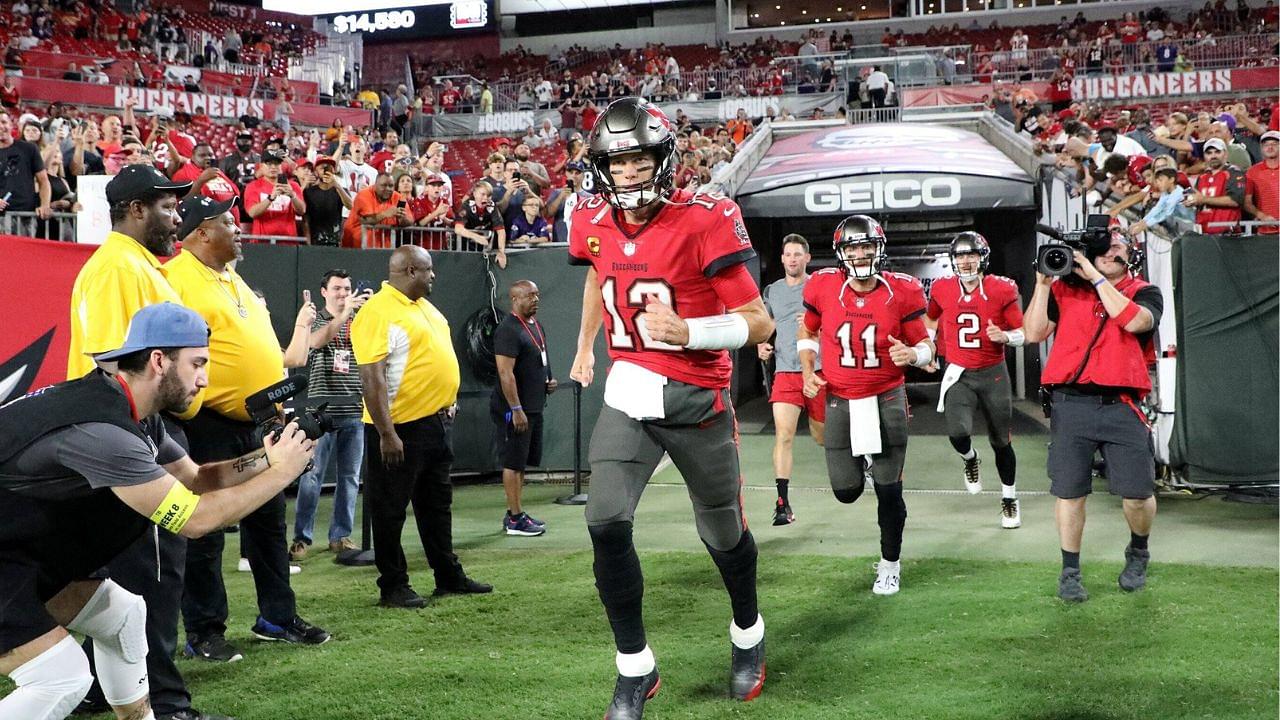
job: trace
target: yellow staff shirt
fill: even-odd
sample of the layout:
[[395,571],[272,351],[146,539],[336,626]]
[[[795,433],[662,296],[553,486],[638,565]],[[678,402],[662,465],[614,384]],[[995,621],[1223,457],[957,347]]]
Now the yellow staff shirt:
[[[398,424],[410,422],[436,413],[453,405],[456,401],[460,383],[460,371],[446,318],[423,297],[414,302],[385,281],[381,290],[368,300],[352,322],[350,336],[357,364],[364,365],[386,360],[386,382],[392,422]],[[373,423],[366,402],[362,422]]]
[[166,275],[185,306],[194,310],[204,318],[211,330],[209,350],[208,385],[183,416],[185,420],[194,416],[202,406],[234,420],[246,421],[250,419],[244,405],[247,396],[281,380],[284,376],[283,354],[266,307],[232,268],[220,273],[207,266],[191,253],[184,250],[165,265]]
[[79,272],[72,289],[70,322],[71,332],[67,363],[67,378],[72,379],[82,377],[96,367],[92,355],[114,350],[123,345],[130,320],[137,311],[146,306],[167,301],[181,304],[181,300],[166,278],[162,265],[155,256],[132,237],[112,231]]

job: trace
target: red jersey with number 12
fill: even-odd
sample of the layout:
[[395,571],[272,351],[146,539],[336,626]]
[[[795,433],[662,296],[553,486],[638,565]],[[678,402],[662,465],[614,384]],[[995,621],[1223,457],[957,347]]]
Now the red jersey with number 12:
[[987,333],[988,321],[1005,331],[1020,328],[1023,323],[1016,283],[1008,278],[996,275],[984,275],[973,292],[965,290],[959,277],[953,276],[936,279],[931,286],[927,314],[930,319],[939,320],[939,334],[943,339],[942,355],[950,362],[967,369],[982,369],[996,365],[1005,359],[1005,346],[990,340]]
[[603,298],[603,318],[610,360],[625,360],[672,379],[701,387],[718,389],[729,386],[732,366],[727,350],[693,351],[650,339],[640,317],[650,294],[672,307],[681,318],[715,316],[759,298],[759,289],[741,264],[755,256],[737,204],[723,196],[675,190],[657,214],[644,226],[629,229],[618,224],[620,214],[599,194],[578,204],[571,215],[569,255],[571,264],[594,266]]
[[847,275],[839,268],[827,268],[812,274],[804,289],[805,327],[812,333],[820,331],[820,350],[823,372],[830,392],[843,399],[858,399],[880,394],[904,384],[905,371],[890,360],[890,335],[910,347],[928,337],[922,318],[926,309],[924,290],[917,278],[899,273],[883,272],[872,291],[861,294],[846,284]]

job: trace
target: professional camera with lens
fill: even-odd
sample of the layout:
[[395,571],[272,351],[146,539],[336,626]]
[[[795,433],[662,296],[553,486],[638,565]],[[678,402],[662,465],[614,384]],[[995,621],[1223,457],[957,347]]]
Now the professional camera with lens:
[[[269,435],[275,440],[279,439],[285,427],[277,407],[306,389],[308,385],[307,376],[295,375],[251,395],[245,400],[246,410],[257,427],[257,437],[260,441]],[[316,407],[295,407],[290,421],[296,421],[308,439],[317,440],[334,428],[333,421],[326,411],[328,403],[324,403]]]
[[1058,241],[1043,245],[1039,248],[1034,268],[1043,275],[1062,277],[1072,275],[1075,265],[1073,252],[1078,250],[1090,261],[1099,256],[1106,254],[1110,247],[1111,233],[1109,228],[1110,216],[1105,214],[1094,214],[1087,217],[1085,229],[1064,233],[1054,228],[1040,224],[1036,225],[1036,230]]

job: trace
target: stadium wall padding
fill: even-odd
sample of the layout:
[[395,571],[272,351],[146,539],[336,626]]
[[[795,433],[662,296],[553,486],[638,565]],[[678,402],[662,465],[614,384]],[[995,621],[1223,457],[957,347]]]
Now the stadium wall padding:
[[1278,344],[1280,297],[1280,247],[1273,238],[1189,235],[1183,236],[1173,247],[1174,293],[1178,334],[1175,415],[1170,451],[1172,465],[1183,470],[1192,483],[1239,485],[1275,484],[1278,478],[1277,438],[1280,433]]
[[[542,470],[571,470],[573,465],[573,394],[569,377],[579,326],[585,269],[568,265],[565,248],[548,248],[511,254],[505,271],[491,265],[497,288],[497,307],[500,317],[509,309],[508,290],[511,283],[524,278],[536,282],[542,294],[538,317],[547,335],[550,364],[561,388],[549,398],[544,417],[544,450]],[[459,395],[459,415],[454,429],[455,472],[487,472],[500,470],[494,449],[494,427],[488,408],[493,385],[478,379],[466,360],[467,339],[462,330],[469,316],[490,304],[486,261],[479,253],[433,253],[436,278],[431,300],[448,319],[462,369],[462,384]],[[247,245],[238,270],[251,286],[262,291],[272,312],[274,328],[284,344],[290,338],[303,289],[310,289],[313,301],[320,307],[319,281],[327,270],[338,267],[349,271],[354,284],[364,281],[377,288],[386,279],[390,250],[353,251],[333,248]],[[582,392],[583,466],[586,470],[586,447],[603,399],[604,370],[609,366],[601,332],[596,344],[596,381]]]

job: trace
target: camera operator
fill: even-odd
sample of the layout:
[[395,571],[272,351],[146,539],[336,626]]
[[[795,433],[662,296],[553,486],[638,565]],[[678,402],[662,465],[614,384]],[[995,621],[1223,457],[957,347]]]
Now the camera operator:
[[1024,330],[1027,343],[1038,343],[1055,334],[1055,340],[1042,373],[1042,384],[1052,398],[1051,441],[1047,462],[1064,565],[1059,579],[1058,596],[1068,602],[1082,602],[1089,597],[1082,583],[1079,562],[1085,518],[1085,501],[1091,491],[1093,453],[1101,449],[1111,493],[1122,496],[1124,514],[1131,531],[1131,541],[1125,550],[1125,566],[1117,581],[1125,592],[1144,587],[1149,556],[1148,538],[1155,513],[1153,454],[1148,424],[1137,404],[1151,389],[1148,362],[1163,306],[1160,290],[1131,274],[1138,263],[1137,252],[1122,233],[1111,233],[1109,249],[1092,259],[1076,248],[1072,273],[1060,279],[1037,272],[1037,283],[1025,316]]
[[[167,277],[185,304],[204,317],[215,335],[210,345],[209,385],[182,416],[191,454],[197,462],[214,462],[236,457],[260,443],[245,406],[246,397],[284,378],[283,355],[268,312],[241,277],[228,264],[240,258],[240,228],[230,212],[233,201],[217,203],[204,196],[192,196],[179,205],[183,251],[166,265]],[[241,542],[253,574],[260,614],[251,631],[259,638],[302,644],[321,644],[329,639],[328,633],[303,621],[296,613],[296,600],[289,581],[284,495],[283,490],[241,521]],[[224,640],[229,608],[221,571],[225,534],[218,532],[188,544],[183,611],[189,653],[214,661],[239,654]]]
[[93,683],[86,656],[68,635],[69,630],[93,637],[97,673],[108,701],[119,717],[154,718],[149,697],[145,601],[113,581],[96,578],[94,571],[148,533],[148,523],[192,539],[234,522],[279,493],[310,460],[313,443],[290,426],[278,442],[267,441],[230,462],[197,466],[164,428],[160,412],[182,413],[206,384],[209,328],[197,313],[171,302],[145,306],[133,316],[123,345],[98,357],[119,364],[115,375],[96,369],[82,377],[31,394],[0,409],[0,573],[0,672],[10,675],[17,687],[0,702],[0,718],[66,718]]

